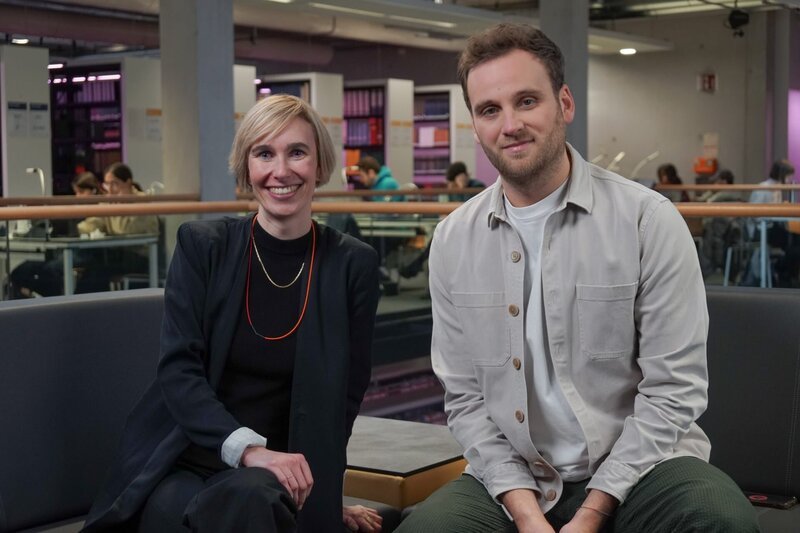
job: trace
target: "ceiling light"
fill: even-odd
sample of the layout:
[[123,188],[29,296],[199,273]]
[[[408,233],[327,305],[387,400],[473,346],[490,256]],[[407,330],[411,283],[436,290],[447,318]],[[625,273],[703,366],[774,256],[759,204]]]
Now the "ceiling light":
[[258,85],[262,83],[262,80],[257,78],[253,80],[253,83],[256,85]]
[[25,38],[12,38],[11,42],[14,44],[23,45],[27,44],[29,43],[29,39]]
[[71,81],[74,83],[81,83],[86,81],[86,77],[84,76],[76,76],[78,77],[73,77]]
[[446,28],[453,28],[457,25],[453,24],[455,23],[422,19],[418,18],[395,15],[390,14],[388,16],[390,19],[407,22],[429,25],[437,27]]
[[48,64],[48,69],[51,70],[56,69],[60,69],[64,67],[64,64],[62,63],[54,63],[52,64]]
[[623,48],[619,50],[619,54],[628,56],[633,55],[637,53],[637,50],[634,48]]
[[293,2],[295,0],[264,0],[266,1],[283,4],[288,4]]
[[315,8],[320,9],[340,12],[344,13],[374,17],[379,18],[383,18],[384,14],[376,12],[334,5],[314,2],[310,2],[308,5]]
[[97,78],[98,81],[117,80],[121,78],[121,74],[105,74],[103,75],[98,75]]

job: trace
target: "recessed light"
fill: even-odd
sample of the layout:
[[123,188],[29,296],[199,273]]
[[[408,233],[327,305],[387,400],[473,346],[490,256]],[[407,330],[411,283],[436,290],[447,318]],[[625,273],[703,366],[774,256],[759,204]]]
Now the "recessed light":
[[25,45],[29,43],[29,39],[25,38],[12,38],[11,42],[14,44]]
[[637,53],[637,50],[634,48],[623,48],[618,51],[622,55],[627,55],[625,56],[633,55]]
[[64,64],[62,63],[55,63],[51,64],[48,64],[48,68],[49,70],[60,69],[64,67]]

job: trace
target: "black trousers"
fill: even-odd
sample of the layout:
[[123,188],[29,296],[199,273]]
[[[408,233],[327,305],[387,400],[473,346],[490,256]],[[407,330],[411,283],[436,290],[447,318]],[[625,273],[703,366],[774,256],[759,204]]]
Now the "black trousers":
[[144,533],[196,532],[203,533],[241,532],[246,533],[287,533],[296,531],[296,507],[291,497],[270,471],[256,467],[225,470],[206,478],[188,470],[176,469],[160,482],[148,499],[141,513],[138,531]]

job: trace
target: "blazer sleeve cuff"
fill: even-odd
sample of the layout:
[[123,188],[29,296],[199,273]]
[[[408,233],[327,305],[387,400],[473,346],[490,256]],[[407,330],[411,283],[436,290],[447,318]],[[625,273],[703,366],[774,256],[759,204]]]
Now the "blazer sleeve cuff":
[[600,466],[590,481],[586,488],[587,492],[592,489],[597,489],[607,493],[619,500],[620,504],[624,502],[629,493],[642,477],[637,472],[628,466],[620,462],[612,460],[605,460]]
[[267,439],[249,428],[245,427],[241,427],[229,435],[223,443],[221,447],[221,460],[232,468],[238,468],[241,464],[241,458],[246,448],[259,446],[266,447]]

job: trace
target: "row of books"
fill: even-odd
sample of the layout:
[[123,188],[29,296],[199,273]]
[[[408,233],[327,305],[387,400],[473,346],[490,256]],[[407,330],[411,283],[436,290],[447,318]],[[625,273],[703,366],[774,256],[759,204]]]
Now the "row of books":
[[368,118],[353,118],[345,120],[342,128],[344,144],[350,146],[366,146],[379,145],[383,144],[384,138],[384,122],[383,118],[373,117]]
[[100,103],[115,102],[117,99],[117,82],[112,80],[107,81],[87,81],[80,83],[65,83],[59,86],[55,91],[55,103],[58,105],[64,105],[72,103]]
[[440,116],[449,114],[449,98],[445,96],[436,98],[426,97],[419,97],[415,102],[415,115],[430,116]]
[[444,174],[450,163],[450,159],[448,156],[424,157],[417,155],[414,160],[414,174]]
[[346,89],[344,93],[343,112],[346,117],[354,116],[384,115],[384,88],[372,88],[370,89]]
[[426,126],[421,126],[414,129],[414,146],[426,147],[445,146],[449,145],[450,135],[449,128],[444,127]]

